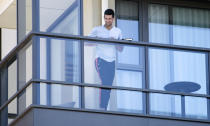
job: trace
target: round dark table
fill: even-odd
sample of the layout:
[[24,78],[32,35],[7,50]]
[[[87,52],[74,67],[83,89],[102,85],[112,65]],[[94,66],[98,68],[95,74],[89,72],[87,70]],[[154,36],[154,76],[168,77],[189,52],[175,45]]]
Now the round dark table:
[[200,89],[201,87],[200,85],[194,82],[183,81],[179,81],[177,82],[172,82],[166,85],[164,88],[166,91],[180,92],[189,93],[194,92]]
[[[166,85],[164,88],[166,91],[178,92],[189,93],[194,92],[200,89],[201,87],[200,85],[194,82],[183,81],[179,81],[177,82],[172,82]],[[182,106],[181,108],[182,116],[185,116],[185,96],[181,95],[181,106]]]

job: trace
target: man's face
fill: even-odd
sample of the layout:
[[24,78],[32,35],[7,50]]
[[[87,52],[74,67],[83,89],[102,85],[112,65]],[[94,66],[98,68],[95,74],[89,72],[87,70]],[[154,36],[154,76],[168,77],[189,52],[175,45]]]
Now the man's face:
[[114,19],[112,16],[113,15],[104,15],[104,19],[106,27],[107,26],[112,26]]

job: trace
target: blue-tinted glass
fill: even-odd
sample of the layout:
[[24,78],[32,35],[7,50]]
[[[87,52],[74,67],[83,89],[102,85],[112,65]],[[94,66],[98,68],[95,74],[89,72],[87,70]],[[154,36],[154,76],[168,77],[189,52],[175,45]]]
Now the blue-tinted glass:
[[40,83],[40,97],[39,101],[40,105],[56,106],[67,107],[79,108],[80,106],[80,88],[77,86],[65,85],[53,84],[49,85],[44,83]]
[[170,41],[169,24],[168,7],[163,5],[158,5],[152,4],[150,5],[149,6],[149,42],[153,42],[162,43],[168,44]]
[[172,16],[171,22],[169,25],[169,8],[171,8],[166,5],[150,4],[149,7],[149,42],[162,43],[178,45],[182,45],[200,47],[210,47],[210,12],[209,10],[201,9],[190,8],[176,7],[172,7],[172,13],[170,16]]
[[180,45],[186,45],[200,47],[210,47],[210,35],[209,37],[210,31],[210,12],[209,10],[195,9],[188,8],[174,7],[172,11],[173,13],[173,44]]
[[116,7],[117,27],[121,29],[123,37],[123,39],[132,39],[134,41],[138,41],[139,39],[139,6],[140,6],[138,1],[132,0],[119,0],[117,1],[116,2]]
[[207,113],[208,113],[207,110],[208,110],[207,107],[207,100],[206,98],[196,97],[186,96],[185,99],[185,107],[186,117],[193,118],[202,119],[206,119],[208,118]]
[[76,82],[80,82],[80,52],[79,41],[75,40],[65,39],[45,38],[40,37],[42,38],[39,38],[40,44],[39,48],[40,54],[40,63],[39,61],[40,67],[40,74],[39,72],[38,78],[42,79],[55,80],[61,81]]
[[79,8],[80,4],[79,0],[40,0],[40,30],[43,31],[58,33],[72,34],[77,35],[80,33],[80,10]]
[[142,72],[137,71],[121,70],[117,70],[116,73],[116,85],[118,86],[131,87],[138,88],[142,88]]
[[134,91],[116,90],[105,89],[93,88],[88,87],[86,88],[85,89],[85,108],[92,109],[104,110],[109,111],[117,111],[133,113],[142,113],[143,111],[142,94],[143,93]]
[[132,46],[123,46],[123,51],[119,52],[118,53],[118,58],[117,56],[118,60],[118,63],[123,64],[138,65],[140,65],[142,62],[143,61],[139,59],[142,58],[144,54],[143,51],[143,49],[138,47]]
[[197,93],[206,94],[207,92],[206,83],[206,68],[206,61],[207,63],[206,55],[205,53],[201,53],[186,51],[180,51],[161,49],[154,48],[150,48],[149,51],[149,79],[150,85],[149,85],[151,89],[163,90],[179,92],[192,93]]
[[121,19],[117,19],[117,24],[118,28],[120,28],[122,32],[123,39],[127,39],[127,38],[131,39],[130,38],[134,41],[138,41],[139,39],[139,32],[138,28],[139,30],[138,20],[129,20]]
[[161,94],[153,93],[151,94],[150,95],[150,114],[155,115],[173,116],[179,116],[177,117],[181,116],[181,96],[175,95]]

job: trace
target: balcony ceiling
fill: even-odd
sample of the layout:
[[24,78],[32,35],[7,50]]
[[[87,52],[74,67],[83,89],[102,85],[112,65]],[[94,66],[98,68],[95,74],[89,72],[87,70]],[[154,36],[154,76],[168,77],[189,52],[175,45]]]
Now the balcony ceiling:
[[0,0],[0,28],[6,28],[15,29],[16,27],[16,0]]

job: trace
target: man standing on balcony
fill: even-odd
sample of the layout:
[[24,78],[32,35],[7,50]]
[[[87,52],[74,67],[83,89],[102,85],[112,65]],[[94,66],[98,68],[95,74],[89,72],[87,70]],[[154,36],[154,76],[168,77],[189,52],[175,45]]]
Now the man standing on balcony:
[[[115,66],[116,54],[116,50],[121,52],[123,50],[122,46],[112,45],[114,44],[97,44],[96,49],[96,53],[95,66],[99,76],[101,80],[102,85],[107,85],[111,86],[113,82],[115,74]],[[105,24],[101,26],[95,27],[91,32],[89,36],[92,37],[107,38],[114,39],[118,39],[118,40],[122,39],[121,29],[120,31],[120,29],[113,26],[114,18],[114,11],[111,9],[107,9],[106,11],[105,9],[104,16]],[[109,89],[102,89],[100,93],[100,107],[103,109],[107,109],[108,104],[111,90]]]

